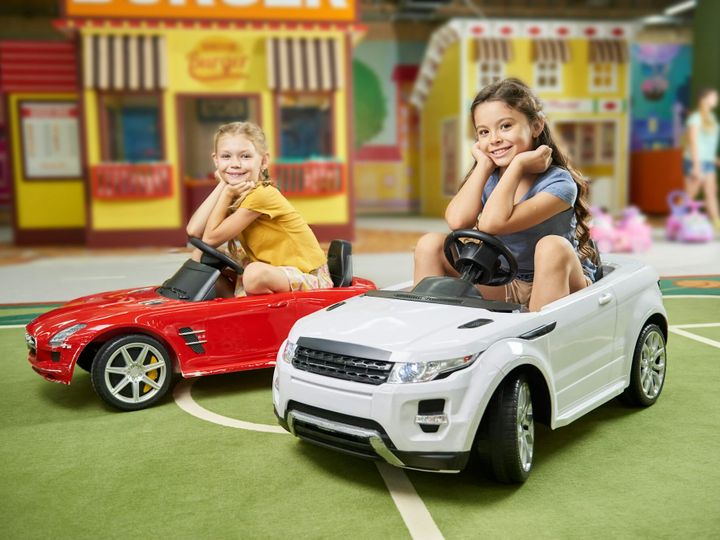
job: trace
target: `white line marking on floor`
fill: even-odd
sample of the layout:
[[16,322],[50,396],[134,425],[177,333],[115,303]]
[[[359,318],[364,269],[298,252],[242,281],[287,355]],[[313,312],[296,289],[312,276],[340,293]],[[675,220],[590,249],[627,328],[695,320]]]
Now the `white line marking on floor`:
[[196,379],[185,379],[176,385],[173,394],[174,399],[180,408],[191,415],[203,420],[228,427],[260,432],[284,434],[289,434],[282,427],[270,425],[247,422],[224,416],[210,411],[202,407],[195,402],[191,395],[191,388]]
[[25,324],[21,324],[19,325],[0,325],[0,329],[10,329],[25,328],[26,326]]
[[720,323],[698,323],[696,324],[688,324],[672,325],[672,328],[678,329],[699,328],[704,328],[719,327]]
[[399,468],[383,462],[376,462],[377,467],[404,522],[414,540],[439,540],[444,538],[428,510],[404,471]]
[[[377,467],[386,485],[395,504],[413,539],[418,540],[439,540],[443,538],[425,505],[402,469],[394,467],[382,462],[377,462]],[[191,389],[196,379],[184,379],[177,384],[173,393],[174,400],[180,408],[189,414],[199,419],[224,426],[233,428],[270,433],[289,434],[282,427],[247,422],[224,416],[210,411],[198,405],[191,396]]]
[[720,349],[720,342],[691,333],[681,329],[674,326],[670,326],[669,329],[672,333],[683,336],[690,339],[712,346]]

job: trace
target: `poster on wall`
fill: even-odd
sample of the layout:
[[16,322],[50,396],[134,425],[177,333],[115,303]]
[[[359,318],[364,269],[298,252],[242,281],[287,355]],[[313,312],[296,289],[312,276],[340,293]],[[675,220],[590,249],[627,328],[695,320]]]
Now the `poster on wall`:
[[666,43],[638,43],[631,46],[632,77],[631,88],[632,108],[631,147],[632,151],[653,150],[668,148],[679,148],[682,144],[685,120],[691,105],[690,100],[692,49],[689,45]]
[[20,101],[19,106],[22,140],[23,168],[24,178],[28,180],[39,179],[79,179],[82,175],[79,135],[78,103],[71,101]]
[[441,140],[442,163],[441,161],[443,193],[446,196],[454,196],[458,191],[460,179],[458,172],[458,125],[457,118],[449,118],[442,121]]

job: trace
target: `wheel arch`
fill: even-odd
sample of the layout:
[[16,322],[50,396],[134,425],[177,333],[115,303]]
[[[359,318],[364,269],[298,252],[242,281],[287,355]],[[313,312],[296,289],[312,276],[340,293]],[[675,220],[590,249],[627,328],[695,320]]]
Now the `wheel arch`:
[[509,377],[524,374],[526,377],[530,388],[533,406],[533,416],[537,421],[551,427],[551,418],[552,404],[549,387],[543,374],[537,366],[528,363],[517,366],[504,377],[500,384],[503,384]]
[[663,314],[657,312],[650,315],[642,326],[643,328],[649,324],[654,324],[658,326],[661,330],[666,343],[667,343],[668,339],[668,322],[666,318]]
[[89,370],[98,353],[105,343],[117,337],[134,334],[140,334],[154,339],[161,343],[169,355],[169,359],[172,363],[173,371],[179,371],[179,360],[176,352],[171,344],[160,334],[144,327],[115,327],[96,335],[91,341],[87,343],[76,359],[76,363],[84,369]]

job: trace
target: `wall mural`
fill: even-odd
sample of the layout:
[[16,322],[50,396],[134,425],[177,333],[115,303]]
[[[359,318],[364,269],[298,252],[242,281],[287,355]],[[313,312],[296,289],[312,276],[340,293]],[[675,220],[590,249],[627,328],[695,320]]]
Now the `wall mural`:
[[631,46],[632,87],[631,92],[632,106],[631,147],[633,151],[680,147],[684,122],[688,112],[688,107],[692,107],[690,96],[690,83],[692,60],[692,47],[684,44],[640,43]]

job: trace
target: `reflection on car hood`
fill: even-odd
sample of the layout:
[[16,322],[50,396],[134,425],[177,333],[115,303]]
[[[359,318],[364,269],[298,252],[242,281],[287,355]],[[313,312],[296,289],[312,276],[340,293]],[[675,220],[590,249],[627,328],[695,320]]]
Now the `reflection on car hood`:
[[162,309],[163,305],[176,306],[181,302],[161,297],[155,291],[157,287],[148,287],[139,289],[128,289],[101,293],[74,299],[66,304],[39,316],[27,325],[28,330],[34,335],[44,332],[55,332],[72,324],[93,322],[101,325],[120,315],[125,316],[134,312],[146,312],[150,310]]
[[303,318],[296,323],[289,335],[294,342],[300,337],[309,337],[362,345],[393,351],[414,352],[449,351],[470,343],[485,342],[490,343],[504,336],[516,336],[537,326],[538,313],[500,313],[478,308],[401,300],[364,295],[349,300],[337,307],[320,311]]

